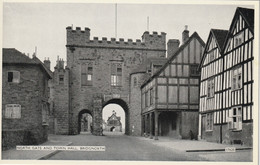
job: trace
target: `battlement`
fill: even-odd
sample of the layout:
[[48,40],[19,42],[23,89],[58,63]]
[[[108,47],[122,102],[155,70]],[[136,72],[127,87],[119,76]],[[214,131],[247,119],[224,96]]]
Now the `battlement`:
[[134,40],[132,39],[128,39],[126,40],[122,38],[117,39],[115,38],[108,39],[107,37],[103,37],[100,39],[97,37],[93,37],[92,41],[90,38],[90,30],[89,28],[85,28],[85,30],[81,30],[80,26],[75,28],[77,29],[73,30],[71,26],[66,28],[67,32],[67,46],[82,46],[95,47],[99,47],[128,48],[152,49],[166,50],[166,33],[163,32],[159,35],[156,31],[151,34],[148,34],[150,33],[146,31],[142,36],[142,40],[138,39]]
[[88,44],[88,45],[95,44],[99,44],[105,46],[137,46],[135,45],[140,46],[145,46],[145,42],[144,44],[140,39],[136,39],[135,43],[133,40],[134,39],[127,39],[127,40],[126,42],[123,38],[119,38],[119,40],[116,40],[116,38],[110,38],[110,39],[109,41],[106,37],[102,37],[101,41],[98,37],[93,37],[93,40],[90,40]]

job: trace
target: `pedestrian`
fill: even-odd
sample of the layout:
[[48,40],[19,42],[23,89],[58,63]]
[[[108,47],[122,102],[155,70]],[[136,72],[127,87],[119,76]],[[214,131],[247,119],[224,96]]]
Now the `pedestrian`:
[[101,136],[103,136],[103,129],[102,125],[100,129],[101,131]]

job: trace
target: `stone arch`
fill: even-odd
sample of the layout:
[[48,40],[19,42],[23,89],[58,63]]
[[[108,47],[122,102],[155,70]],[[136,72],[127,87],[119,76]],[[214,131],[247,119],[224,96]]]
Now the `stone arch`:
[[120,105],[123,109],[125,113],[125,134],[128,135],[130,134],[129,129],[129,111],[128,104],[126,103],[127,102],[119,98],[115,98],[113,99],[112,99],[104,103],[102,107],[102,111],[103,113],[103,109],[106,105],[111,104],[116,104]]
[[85,109],[81,110],[78,114],[78,133],[80,133],[81,129],[81,118],[83,114],[87,113],[91,115],[92,117],[92,123],[93,121],[93,116],[92,111]]

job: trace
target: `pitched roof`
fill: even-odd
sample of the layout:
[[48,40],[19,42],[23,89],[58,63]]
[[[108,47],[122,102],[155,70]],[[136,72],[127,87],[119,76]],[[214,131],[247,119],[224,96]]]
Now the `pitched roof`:
[[229,31],[228,30],[216,29],[211,29],[211,31],[216,40],[218,46],[220,50],[221,51],[222,51],[224,46],[225,40],[227,36]]
[[24,54],[13,48],[3,48],[3,63],[22,64],[37,64],[36,62]]
[[38,65],[45,71],[50,78],[52,77],[52,73],[37,57],[33,57],[32,59],[27,56],[14,48],[4,48],[2,49],[3,59],[3,64],[23,64]]
[[218,48],[220,53],[222,53],[223,49],[224,49],[225,41],[227,37],[229,32],[228,30],[216,29],[211,29],[206,43],[205,49],[204,49],[200,64],[199,63],[199,67],[200,69],[206,57],[206,48],[208,47],[210,40],[211,36],[213,36],[215,38],[216,42]]
[[145,61],[146,62],[140,65],[131,72],[130,74],[141,73],[146,73],[148,69],[152,68],[151,67],[151,64],[158,65],[164,65],[165,63],[168,59],[163,57],[153,57],[149,58]]
[[175,53],[168,59],[167,60],[163,66],[154,74],[141,85],[141,88],[146,84],[152,80],[153,78],[157,76],[167,67],[168,63],[170,63],[182,50],[183,52],[183,50],[192,40],[192,39],[196,38],[202,45],[204,48],[205,44],[204,41],[201,39],[197,32],[194,32],[189,38],[188,40],[181,45],[177,51],[175,51]]
[[108,119],[107,121],[111,120],[113,118],[111,117],[115,117],[119,122],[121,119],[121,117],[117,117],[116,114],[112,114]]
[[231,33],[232,29],[233,28],[235,24],[237,19],[238,19],[239,14],[241,15],[246,23],[249,27],[249,29],[253,34],[254,32],[254,9],[244,8],[238,7],[236,10],[235,14],[233,18],[230,26],[228,35],[225,40],[224,46],[223,47],[223,51],[227,45],[230,33]]
[[237,10],[237,12],[240,12],[241,16],[242,16],[249,26],[249,29],[250,27],[253,33],[254,29],[254,9],[244,8],[238,7]]

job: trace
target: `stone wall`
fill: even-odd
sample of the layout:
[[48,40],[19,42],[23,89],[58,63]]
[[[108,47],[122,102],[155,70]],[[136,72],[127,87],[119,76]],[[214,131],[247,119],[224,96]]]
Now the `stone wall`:
[[[101,41],[96,38],[90,41],[90,30],[86,29],[83,31],[77,27],[75,31],[68,27],[67,30],[67,66],[70,71],[70,76],[71,80],[69,97],[70,109],[70,134],[78,134],[78,115],[81,110],[86,109],[93,112],[93,95],[99,92],[102,96],[107,95],[117,95],[129,105],[130,75],[134,69],[141,65],[144,65],[147,59],[151,57],[165,57],[166,48],[165,41],[165,33],[158,34],[156,33],[150,34],[146,32],[143,36],[143,40],[138,40],[134,43],[131,39],[126,42],[122,39],[117,40],[113,39],[110,41],[103,37]],[[93,74],[92,85],[88,86],[81,86],[81,64],[88,64],[93,66]],[[122,82],[121,86],[111,86],[111,65],[114,63],[118,63],[122,64]],[[136,114],[131,118],[126,120],[131,120],[132,123],[140,119],[136,119]],[[93,116],[93,121],[101,117]],[[130,109],[134,111],[136,109]]]
[[[38,65],[18,65],[14,66],[10,65],[3,65],[2,86],[2,132],[8,131],[9,129],[9,133],[5,133],[6,136],[10,136],[14,138],[21,138],[18,136],[12,136],[15,134],[19,134],[19,131],[15,133],[14,132],[10,133],[10,130],[23,130],[28,132],[26,139],[30,139],[30,144],[39,144],[47,140],[47,134],[48,126],[46,125],[44,126],[42,122],[42,105],[47,103],[48,99],[47,96],[49,95],[47,90],[48,82],[47,84],[48,79],[47,76]],[[15,119],[4,118],[5,108],[6,104],[21,104],[21,118]],[[10,83],[6,81],[8,77],[7,72],[11,70],[20,71],[20,83]],[[18,139],[13,139],[13,142],[17,142],[18,144],[22,141]]]
[[[133,73],[135,74],[131,74],[130,81],[131,81],[130,88],[130,104],[129,108],[130,122],[130,134],[136,136],[141,136],[141,92],[140,87],[144,81],[145,77],[146,79],[145,73]],[[136,79],[136,83],[134,82]]]
[[[52,86],[53,90],[52,94],[53,104],[54,102],[53,107],[54,110],[53,115],[53,126],[55,130],[54,131],[55,134],[69,134],[69,71],[68,69],[60,68],[55,68],[55,70],[53,74]],[[59,81],[59,76],[62,75],[64,76],[64,80],[63,83]]]

